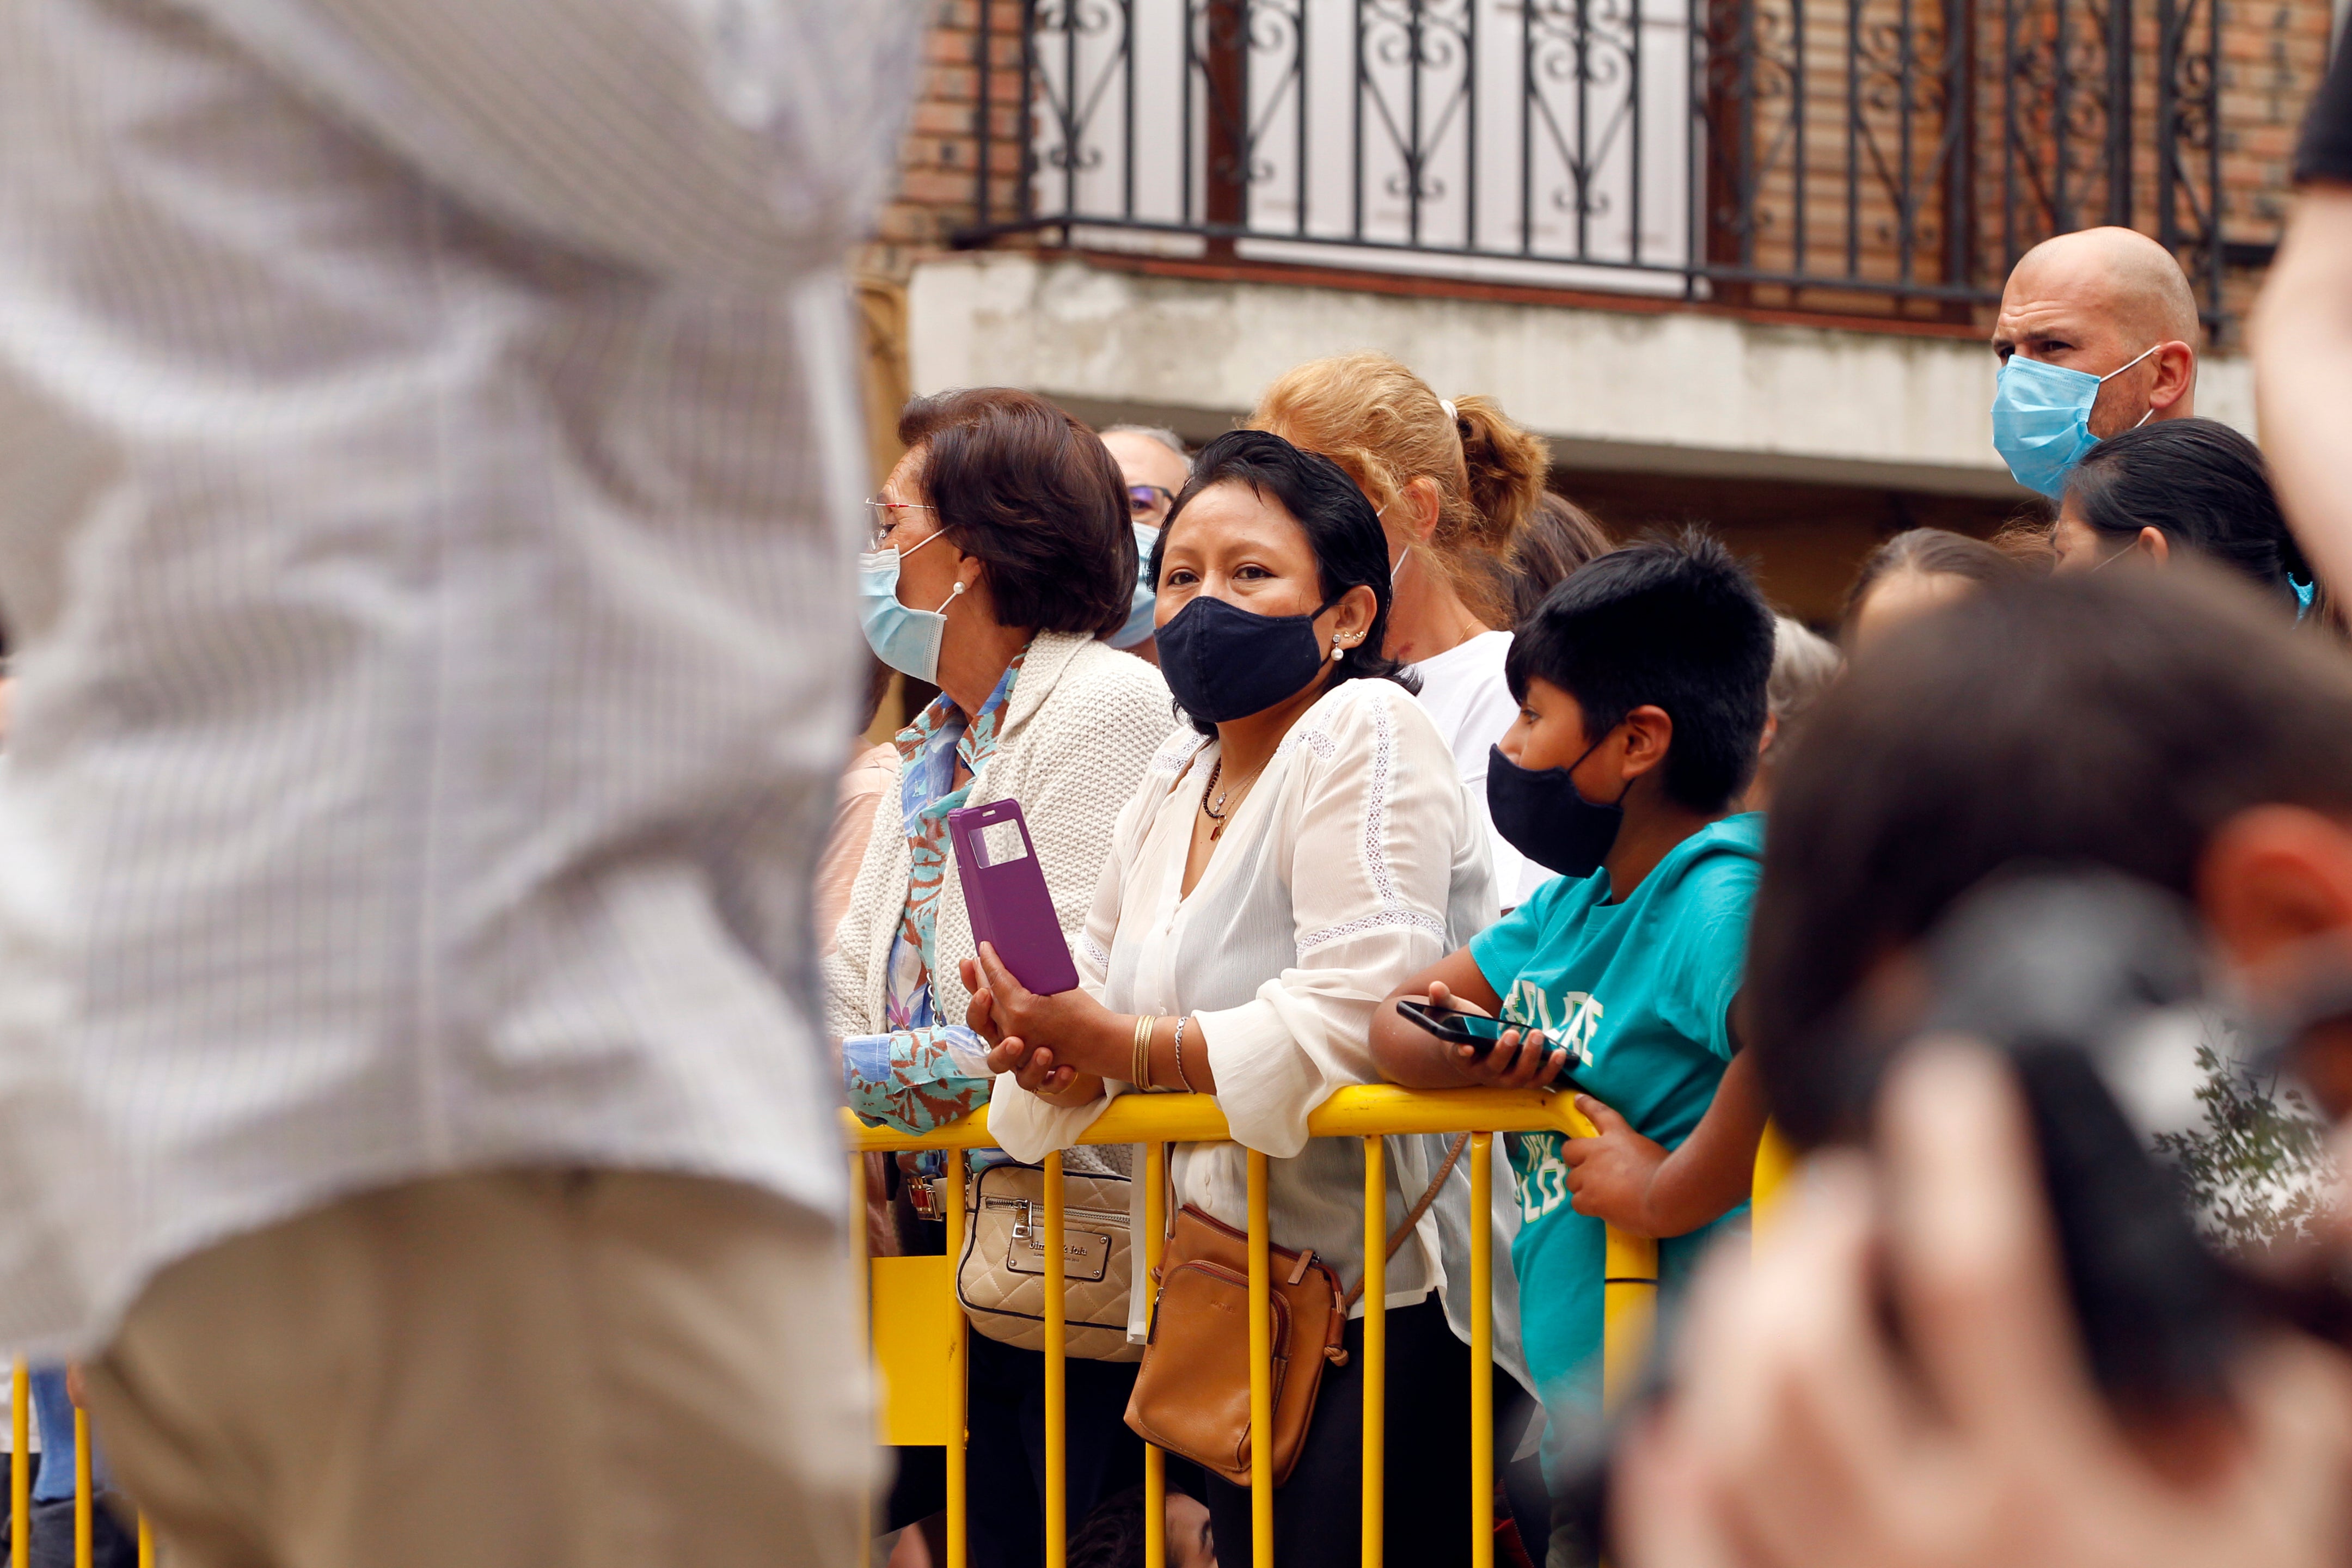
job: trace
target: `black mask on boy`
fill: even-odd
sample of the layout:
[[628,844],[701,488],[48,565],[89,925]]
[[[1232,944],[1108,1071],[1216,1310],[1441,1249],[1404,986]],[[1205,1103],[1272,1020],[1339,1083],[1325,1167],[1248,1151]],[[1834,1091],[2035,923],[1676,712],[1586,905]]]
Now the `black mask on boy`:
[[1597,742],[1567,768],[1528,770],[1508,759],[1498,745],[1492,749],[1486,778],[1486,791],[1491,818],[1497,832],[1523,855],[1557,874],[1577,879],[1587,878],[1601,867],[1622,826],[1623,792],[1616,804],[1597,804],[1584,799],[1572,782],[1572,771],[1601,743]]

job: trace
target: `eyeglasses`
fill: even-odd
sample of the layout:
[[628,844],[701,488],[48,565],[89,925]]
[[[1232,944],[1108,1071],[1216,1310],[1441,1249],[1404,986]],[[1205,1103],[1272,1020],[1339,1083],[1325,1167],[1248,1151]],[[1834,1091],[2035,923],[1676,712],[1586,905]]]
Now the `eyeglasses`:
[[873,546],[878,547],[900,522],[906,521],[900,514],[910,511],[937,511],[936,508],[924,503],[897,502],[878,495],[866,499],[865,504],[869,512],[870,540]]
[[1146,484],[1128,486],[1131,512],[1140,514],[1171,505],[1174,499],[1173,492],[1162,487]]

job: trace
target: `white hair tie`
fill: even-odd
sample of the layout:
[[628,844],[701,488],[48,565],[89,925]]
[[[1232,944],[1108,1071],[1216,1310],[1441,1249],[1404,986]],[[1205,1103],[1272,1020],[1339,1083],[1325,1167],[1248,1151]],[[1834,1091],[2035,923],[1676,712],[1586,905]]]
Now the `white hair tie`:
[[1449,421],[1458,421],[1459,417],[1456,406],[1452,401],[1441,398],[1439,403]]

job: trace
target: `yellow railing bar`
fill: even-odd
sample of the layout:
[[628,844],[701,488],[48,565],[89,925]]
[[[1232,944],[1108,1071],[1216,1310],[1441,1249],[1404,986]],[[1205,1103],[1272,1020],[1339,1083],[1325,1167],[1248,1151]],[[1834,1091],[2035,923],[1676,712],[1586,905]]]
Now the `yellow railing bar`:
[[23,1357],[14,1359],[12,1375],[12,1415],[13,1442],[10,1468],[11,1510],[11,1560],[13,1568],[28,1568],[30,1538],[30,1396],[28,1367]]
[[1654,1319],[1657,1274],[1657,1242],[1626,1235],[1612,1228],[1607,1229],[1604,1252],[1604,1317],[1602,1402],[1604,1410],[1613,1410],[1639,1386],[1646,1363]]
[[1361,1537],[1364,1568],[1381,1568],[1384,1550],[1386,1325],[1385,1321],[1386,1203],[1385,1138],[1377,1134],[1364,1139],[1365,1194],[1363,1382]]
[[1066,1568],[1067,1534],[1066,1374],[1063,1158],[1058,1151],[1047,1154],[1044,1163],[1045,1292],[1045,1535],[1046,1568]]
[[1494,1500],[1495,1497],[1492,1212],[1492,1132],[1473,1133],[1466,1151],[1470,1162],[1471,1423],[1472,1568],[1493,1568],[1495,1545]]
[[92,1465],[88,1413],[77,1404],[74,1417],[75,1443],[75,1474],[74,1519],[75,1542],[74,1562],[77,1568],[93,1568]]
[[[1145,1144],[1143,1259],[1147,1280],[1154,1279],[1160,1263],[1165,1242],[1167,1204],[1165,1144],[1158,1142]],[[1156,1445],[1145,1445],[1145,1568],[1167,1568],[1166,1456]],[[1156,1301],[1156,1291],[1147,1285],[1146,1300]]]
[[[847,1157],[854,1323],[858,1331],[858,1343],[870,1346],[873,1342],[871,1313],[871,1268],[868,1245],[865,1162],[862,1152],[851,1152]],[[872,1533],[878,1515],[870,1480],[865,1484],[865,1511],[857,1534],[856,1561],[860,1568],[872,1568]],[[873,1391],[877,1406],[885,1393],[877,1387]]]
[[[1469,1127],[1490,1131],[1558,1131],[1571,1136],[1592,1136],[1591,1125],[1573,1109],[1571,1094],[1533,1090],[1475,1089],[1423,1091],[1385,1085],[1359,1085],[1340,1089],[1308,1116],[1307,1131],[1313,1137],[1361,1137],[1378,1134],[1456,1133]],[[1174,1094],[1118,1096],[1074,1142],[1082,1145],[1231,1142],[1233,1136],[1213,1096]],[[986,1106],[925,1134],[866,1126],[846,1109],[842,1113],[846,1146],[862,1152],[994,1148]]]
[[154,1549],[152,1532],[147,1517],[142,1510],[138,1517],[137,1534],[137,1568],[154,1568]]
[[1763,1237],[1777,1221],[1779,1206],[1800,1156],[1774,1125],[1768,1121],[1759,1142],[1752,1176],[1751,1195],[1751,1229],[1755,1237]]
[[[1308,1116],[1309,1136],[1363,1138],[1366,1149],[1366,1266],[1363,1559],[1376,1568],[1384,1552],[1386,1136],[1475,1131],[1470,1147],[1472,1201],[1474,1564],[1491,1568],[1493,1556],[1492,1133],[1554,1130],[1574,1138],[1596,1135],[1568,1093],[1479,1089],[1424,1092],[1381,1084],[1342,1088]],[[1212,1096],[1119,1096],[1074,1142],[1147,1145],[1145,1266],[1158,1268],[1166,1226],[1164,1143],[1232,1142],[1226,1120]],[[1266,1156],[1248,1151],[1253,1556],[1263,1568],[1273,1563],[1271,1334]],[[1058,1152],[1046,1159],[1046,1568],[1066,1568],[1066,1306],[1061,1161]],[[1612,1404],[1635,1384],[1647,1352],[1655,1307],[1656,1244],[1608,1231],[1605,1269],[1604,1403]],[[994,1148],[986,1107],[924,1134],[866,1126],[845,1110],[843,1124],[851,1156],[856,1314],[871,1338],[870,1284],[863,1200],[865,1152]],[[965,1568],[964,1358],[961,1342],[952,1357],[955,1445],[949,1458],[949,1568]],[[1164,1455],[1146,1447],[1146,1568],[1165,1568]],[[950,1164],[948,1202],[950,1237],[960,1235],[966,1203],[960,1152]],[[860,1537],[860,1568],[871,1568],[869,1534]],[[21,1436],[16,1460],[17,1487],[26,1484]]]
[[[954,1312],[948,1363],[949,1441],[945,1457],[947,1518],[946,1568],[966,1568],[968,1554],[968,1369],[969,1321],[960,1310]],[[945,1186],[947,1234],[951,1239],[947,1251],[951,1258],[957,1256],[965,1229],[965,1153],[958,1150],[948,1152]]]
[[1254,1149],[1247,1151],[1246,1177],[1250,1364],[1250,1458],[1253,1554],[1251,1561],[1258,1568],[1270,1568],[1274,1562],[1274,1512],[1273,1457],[1274,1405],[1271,1383],[1272,1363],[1267,1155]]

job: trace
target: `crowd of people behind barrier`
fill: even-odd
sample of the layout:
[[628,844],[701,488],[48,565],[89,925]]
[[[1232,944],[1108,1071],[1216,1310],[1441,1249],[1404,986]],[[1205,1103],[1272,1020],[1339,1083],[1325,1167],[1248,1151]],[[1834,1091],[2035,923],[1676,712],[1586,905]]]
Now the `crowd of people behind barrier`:
[[[1741,1227],[1768,1102],[1756,1039],[1790,1039],[1790,979],[1763,997],[1749,954],[1750,912],[1782,853],[1764,825],[1824,787],[1800,737],[1840,723],[1842,664],[1889,658],[1980,596],[2022,617],[2021,647],[2057,603],[2087,620],[2207,603],[2208,588],[2144,593],[2135,574],[2189,563],[2227,573],[2269,602],[2264,635],[2341,652],[2333,607],[2299,549],[2252,441],[2193,412],[2200,328],[2179,267],[2149,239],[2113,228],[2058,237],[2018,263],[1996,327],[1995,444],[2019,479],[2049,498],[1988,541],[1927,528],[1889,538],[1856,571],[1834,645],[1768,605],[1746,567],[1698,528],[1613,542],[1570,500],[1544,491],[1544,447],[1486,397],[1442,398],[1407,366],[1369,352],[1308,363],[1275,380],[1247,421],[1186,460],[1169,432],[1129,431],[1119,452],[1038,397],[998,389],[911,404],[864,565],[863,619],[877,659],[936,697],[896,737],[896,784],[835,836],[864,849],[826,963],[851,1105],[870,1121],[920,1132],[987,1104],[995,1160],[1036,1163],[1051,1150],[1128,1212],[1093,1220],[1107,1247],[1129,1247],[1143,1220],[1138,1151],[1075,1142],[1117,1095],[1179,1090],[1215,1096],[1236,1142],[1171,1150],[1171,1263],[1076,1334],[1066,1404],[1072,1521],[1127,1496],[1145,1435],[1172,1450],[1174,1494],[1204,1502],[1220,1562],[1249,1560],[1247,1475],[1154,1423],[1192,1300],[1168,1286],[1198,1243],[1187,1224],[1244,1227],[1243,1150],[1270,1154],[1271,1244],[1356,1282],[1364,1277],[1361,1148],[1306,1137],[1307,1115],[1341,1085],[1563,1087],[1598,1135],[1508,1134],[1497,1143],[1494,1212],[1473,1214],[1459,1145],[1438,1136],[1389,1139],[1387,1552],[1418,1564],[1469,1561],[1468,1535],[1447,1506],[1467,1481],[1469,1379],[1493,1377],[1506,1555],[1568,1568],[1594,1551],[1546,1485],[1600,1409],[1604,1226],[1654,1239],[1670,1311],[1713,1241]],[[992,1568],[1036,1562],[1045,1489],[1036,1330],[965,1297],[972,1320],[970,1561]],[[947,811],[1006,799],[1021,805],[1079,983],[1042,994],[980,944],[945,849]],[[1276,1493],[1276,1556],[1286,1565],[1358,1561],[1360,1304]],[[940,1229],[940,1155],[877,1165],[875,1237],[887,1250],[975,1250]],[[901,1567],[936,1558],[941,1481],[927,1453],[908,1450],[888,1512]],[[1471,1366],[1463,1293],[1472,1226],[1496,1240],[1495,1367]],[[1946,666],[2008,694],[2065,679],[2055,652],[1997,683],[1982,650]],[[1981,749],[1999,727],[1928,707]],[[1906,852],[1888,847],[1872,874],[1892,882]],[[1817,933],[1802,948],[1817,970],[1835,943]],[[1024,584],[1064,591],[1050,611]]]
[[[1140,1563],[1145,1440],[1169,1455],[1171,1563],[1250,1563],[1252,1452],[1272,1457],[1274,1553],[1286,1568],[1360,1561],[1367,1270],[1384,1279],[1388,1558],[1468,1563],[1473,1440],[1493,1439],[1496,1553],[1529,1568],[1898,1568],[2341,1562],[2352,1539],[2352,1374],[2333,1220],[2206,1316],[2210,1352],[2119,1378],[2072,1314],[2088,1298],[2023,1079],[1971,1037],[1897,1051],[1926,1027],[1943,922],[2007,868],[2101,868],[2189,910],[2260,1050],[2330,1121],[2352,1116],[2352,65],[2338,58],[2303,144],[2304,203],[2254,319],[2263,443],[2198,415],[2198,305],[2174,257],[2125,228],[2058,235],[2016,262],[1991,329],[1993,446],[2045,507],[1987,540],[1914,529],[1861,562],[1837,626],[1798,625],[1703,525],[1616,541],[1549,480],[1545,445],[1496,406],[1370,352],[1299,364],[1197,453],[1156,426],[1093,429],[1028,391],[970,388],[911,401],[855,569],[869,668],[856,705],[833,534],[859,466],[836,273],[889,160],[917,53],[913,7],[479,0],[470,5],[0,5],[0,592],[21,681],[0,690],[0,1342],[39,1354],[36,1558],[57,1559],[78,1404],[173,1568],[848,1562],[883,1529],[894,1568],[943,1562],[939,1451],[905,1449],[877,1521],[866,1382],[841,1240],[837,1110],[919,1133],[987,1109],[959,1237],[940,1159],[873,1163],[872,1248],[951,1254],[970,1334],[966,1540],[974,1568],[1034,1568],[1045,1556],[1047,1369],[1031,1216],[1064,1151],[1066,1499],[1073,1568]],[[1481,1213],[1466,1134],[1383,1140],[1386,1249],[1366,1248],[1367,1147],[1307,1132],[1336,1089],[1558,1088],[1595,1130],[1499,1138]],[[1596,1438],[1608,1231],[1654,1239],[1674,1335],[1647,1397]],[[1118,1097],[1213,1096],[1233,1138],[1169,1146],[1167,1256],[1144,1268],[1141,1150],[1074,1143]],[[1272,1431],[1246,1418],[1247,1173],[1261,1158],[1286,1366]],[[1060,946],[978,941],[973,877],[1033,859]],[[1739,1240],[1769,1112],[1812,1163],[1754,1260]],[[1492,1301],[1470,1302],[1474,1237],[1493,1244]],[[1492,1306],[1493,1365],[1472,1356],[1471,1308]],[[896,690],[919,699],[840,769]]]

